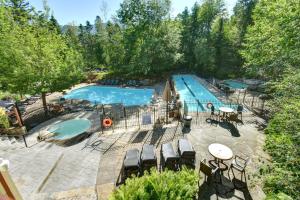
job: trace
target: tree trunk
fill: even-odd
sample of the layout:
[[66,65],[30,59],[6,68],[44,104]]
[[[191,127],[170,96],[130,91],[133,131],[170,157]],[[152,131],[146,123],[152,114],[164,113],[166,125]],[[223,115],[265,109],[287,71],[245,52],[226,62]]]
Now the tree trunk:
[[42,94],[42,101],[45,114],[46,116],[48,113],[48,111],[46,99],[46,94],[44,91]]

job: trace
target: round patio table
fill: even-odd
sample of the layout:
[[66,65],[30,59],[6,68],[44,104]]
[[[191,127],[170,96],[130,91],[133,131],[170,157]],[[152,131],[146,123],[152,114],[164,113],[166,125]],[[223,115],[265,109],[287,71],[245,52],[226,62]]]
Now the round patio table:
[[230,113],[234,112],[234,109],[233,109],[229,107],[220,107],[219,110],[224,113]]
[[55,134],[54,139],[63,140],[72,138],[81,134],[87,131],[91,126],[91,121],[87,119],[70,119],[72,120],[68,120],[52,125],[48,130],[48,131]]
[[221,107],[220,106],[219,111],[223,112],[223,120],[225,120],[226,122],[227,118],[228,113],[230,113],[235,112],[233,111],[235,110],[229,107]]
[[217,159],[217,163],[219,164],[219,161],[228,160],[232,158],[233,157],[233,153],[231,149],[225,145],[217,143],[212,143],[214,144],[210,144],[208,148],[209,153],[215,158]]

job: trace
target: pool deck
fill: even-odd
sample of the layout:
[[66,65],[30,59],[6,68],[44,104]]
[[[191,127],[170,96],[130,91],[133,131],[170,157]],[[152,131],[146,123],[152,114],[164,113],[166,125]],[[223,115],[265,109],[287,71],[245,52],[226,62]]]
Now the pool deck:
[[88,140],[86,139],[76,144],[66,147],[59,146],[55,144],[46,142],[37,142],[36,137],[39,131],[57,121],[64,120],[74,117],[88,118],[93,121],[94,120],[92,131],[97,132],[99,127],[96,123],[97,116],[90,112],[73,114],[48,121],[35,128],[27,138],[31,148],[10,148],[0,143],[0,157],[7,159],[11,162],[10,169],[10,173],[25,200],[67,199],[107,199],[113,188],[119,174],[123,158],[126,150],[133,148],[137,148],[141,150],[143,144],[151,144],[155,145],[158,159],[160,159],[160,145],[167,142],[172,142],[175,148],[179,138],[187,138],[193,145],[196,151],[196,161],[198,170],[200,160],[204,158],[211,160],[212,158],[207,149],[209,144],[218,142],[227,145],[232,149],[234,154],[243,154],[251,156],[251,161],[246,170],[248,182],[247,188],[243,189],[233,189],[230,183],[220,188],[222,194],[217,196],[215,189],[204,183],[200,187],[201,191],[199,199],[252,199],[257,200],[264,199],[264,195],[260,187],[262,182],[256,179],[254,175],[258,170],[261,163],[269,159],[263,149],[265,135],[259,129],[264,122],[263,120],[254,116],[248,116],[244,118],[244,125],[238,125],[234,132],[228,129],[225,124],[212,124],[208,123],[194,124],[189,132],[183,131],[181,125],[176,122],[169,124],[158,130],[139,130],[135,129],[127,130],[120,130],[117,132],[106,132],[99,137],[99,145],[94,148],[83,148]]

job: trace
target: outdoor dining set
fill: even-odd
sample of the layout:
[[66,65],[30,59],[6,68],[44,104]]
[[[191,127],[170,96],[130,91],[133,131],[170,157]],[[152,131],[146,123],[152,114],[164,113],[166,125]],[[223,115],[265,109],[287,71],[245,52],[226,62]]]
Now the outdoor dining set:
[[[211,109],[211,119],[216,119],[219,123],[220,121],[227,122],[234,122],[238,123],[241,122],[242,124],[242,115],[243,109],[244,109],[242,105],[238,105],[235,113],[235,111],[233,108],[224,106],[220,107],[219,108],[217,113],[214,106],[213,106],[209,109]],[[239,118],[240,115],[240,120]]]
[[[180,170],[184,166],[191,169],[196,169],[196,153],[190,142],[186,139],[179,139],[177,153],[174,149],[172,143],[166,143],[161,145],[160,156],[160,163],[159,168],[155,151],[155,147],[152,145],[146,144],[142,147],[141,154],[138,149],[131,149],[126,151],[123,162],[120,175],[120,181],[118,178],[117,183],[125,183],[125,180],[133,175],[137,177],[143,175],[144,171],[148,171],[152,168],[162,171],[166,169],[176,171]],[[234,156],[232,150],[224,144],[214,143],[208,146],[208,152],[215,158],[206,162],[206,159],[201,160],[200,163],[199,173],[202,172],[205,176],[205,181],[209,182],[207,178],[213,179],[214,181],[222,184],[222,176],[224,171],[228,171],[228,175],[230,179],[229,171],[231,170],[235,178],[234,169],[241,173],[241,181],[245,180],[246,183],[245,169],[249,161],[249,157],[244,158],[238,155]],[[229,167],[224,162],[224,161],[233,159]]]

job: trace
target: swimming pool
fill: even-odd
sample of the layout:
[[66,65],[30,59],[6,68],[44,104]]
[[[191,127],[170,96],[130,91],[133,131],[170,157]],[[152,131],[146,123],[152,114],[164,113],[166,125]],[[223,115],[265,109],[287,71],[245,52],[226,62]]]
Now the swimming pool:
[[121,103],[126,106],[143,105],[147,105],[151,103],[152,97],[154,93],[154,89],[146,89],[124,88],[117,87],[99,86],[87,86],[78,89],[72,90],[72,91],[63,97],[66,99],[74,99],[87,100],[95,104],[110,104]]
[[[175,86],[176,91],[180,94],[180,99],[187,102],[189,111],[207,111],[206,104],[209,102],[213,103],[216,109],[223,106],[232,107],[236,107],[233,105],[227,105],[222,102],[197,80],[196,79],[193,75],[174,75],[173,78]],[[197,102],[198,100],[199,104],[195,102]],[[190,103],[190,102],[194,102],[195,103]]]
[[225,80],[224,83],[230,87],[236,89],[244,89],[248,87],[249,86],[245,83],[240,82],[231,80]]

